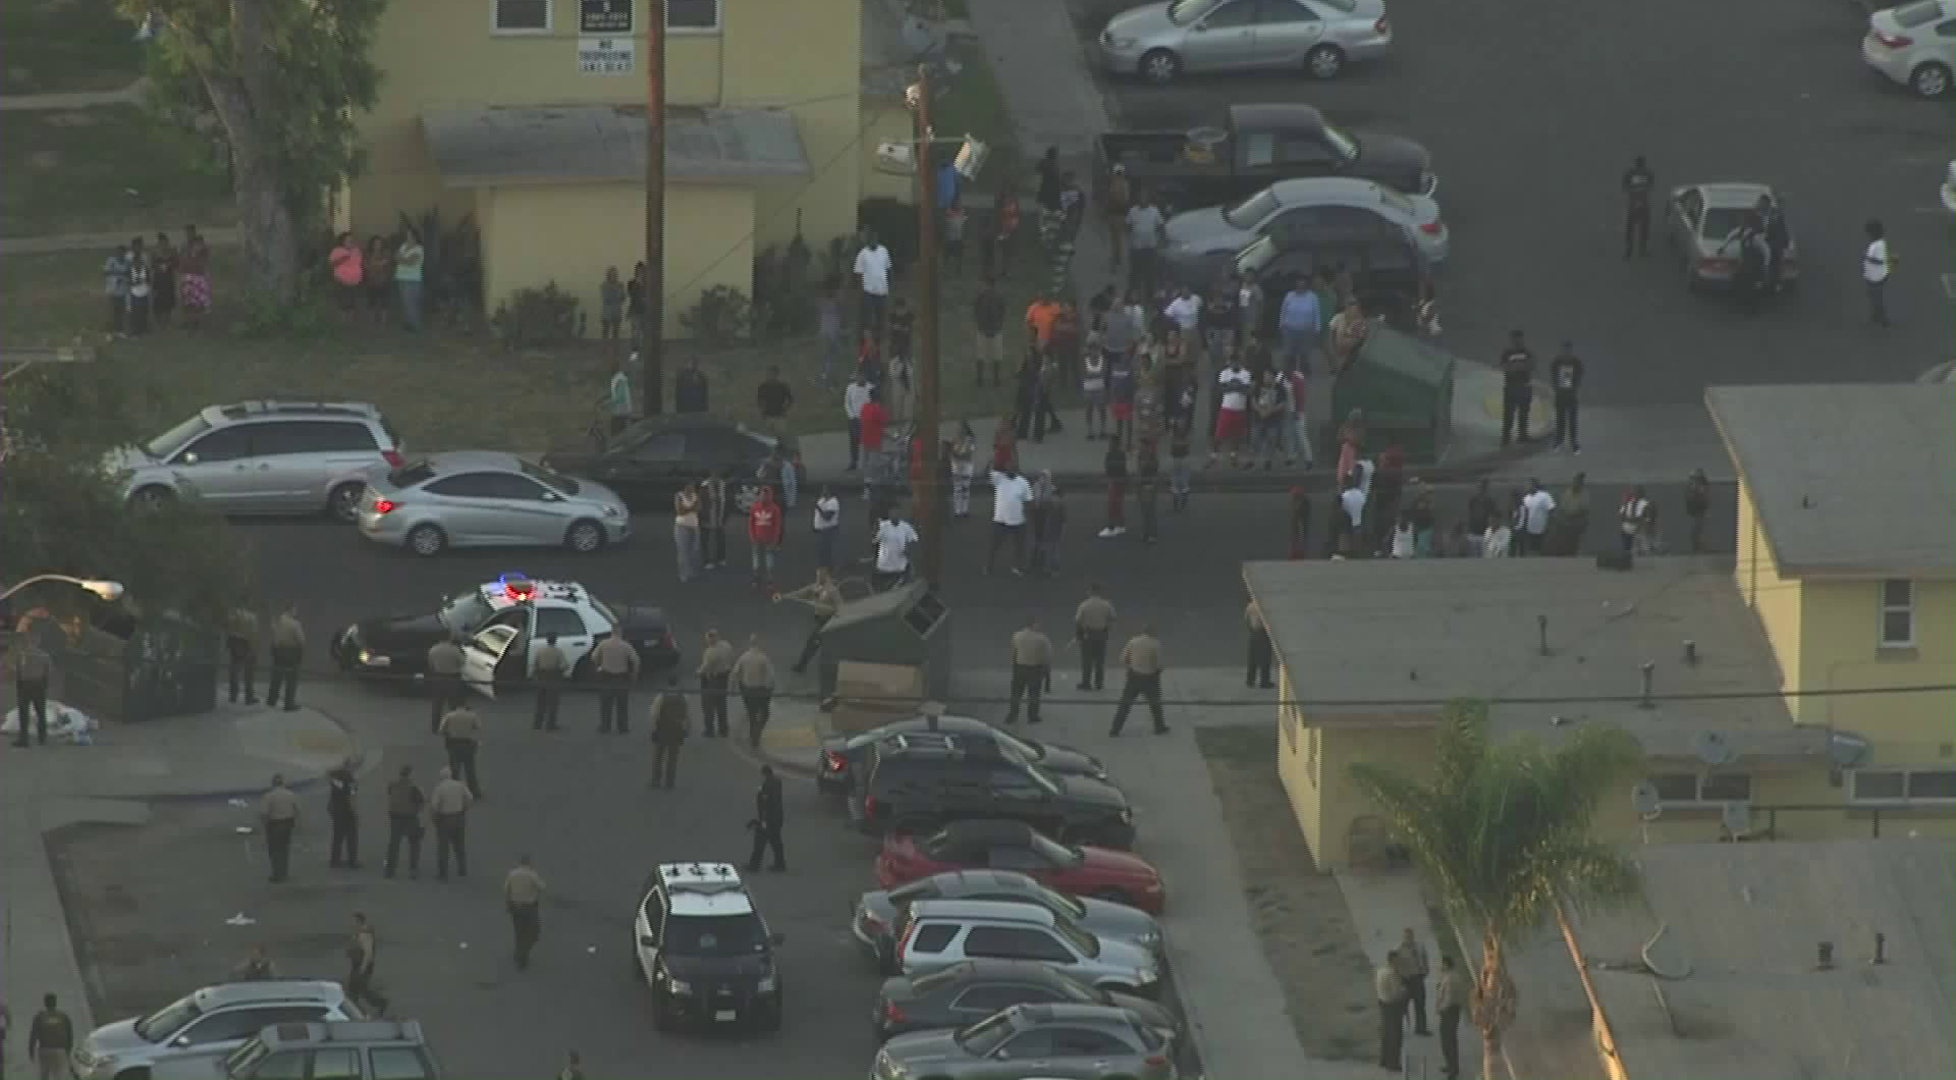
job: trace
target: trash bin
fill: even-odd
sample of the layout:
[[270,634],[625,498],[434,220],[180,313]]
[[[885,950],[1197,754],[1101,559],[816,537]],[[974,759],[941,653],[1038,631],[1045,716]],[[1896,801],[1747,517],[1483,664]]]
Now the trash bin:
[[925,582],[915,582],[844,604],[823,629],[820,664],[821,690],[825,699],[836,694],[838,665],[845,661],[881,665],[914,667],[922,670],[924,691],[938,700],[947,696],[950,678],[949,610]]
[[94,627],[83,627],[79,637],[54,656],[64,702],[103,720],[136,721],[209,712],[216,708],[220,636],[212,630],[170,616],[138,627],[132,636],[125,638]]

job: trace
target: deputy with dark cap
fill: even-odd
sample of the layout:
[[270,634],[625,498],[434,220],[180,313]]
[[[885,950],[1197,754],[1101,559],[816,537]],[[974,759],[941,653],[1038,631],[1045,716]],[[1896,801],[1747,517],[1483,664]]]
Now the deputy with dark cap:
[[753,844],[747,867],[749,872],[760,871],[764,852],[770,850],[773,856],[772,871],[784,871],[786,867],[782,839],[784,817],[782,783],[770,765],[763,765],[761,769],[762,778],[756,793],[755,818],[747,824],[753,835]]
[[287,879],[292,837],[300,811],[298,799],[286,785],[283,774],[275,774],[271,781],[272,786],[261,799],[260,814],[265,830],[266,842],[271,872],[269,881],[280,884]]
[[568,671],[567,659],[564,653],[557,645],[558,634],[549,633],[534,655],[534,674],[537,690],[533,721],[533,730],[556,730],[558,726],[558,713],[563,683]]
[[1621,185],[1625,200],[1624,245],[1623,257],[1627,260],[1635,253],[1647,257],[1650,219],[1650,201],[1655,182],[1655,177],[1644,156],[1638,155],[1625,173]]
[[331,839],[329,847],[329,867],[358,869],[359,831],[356,805],[358,785],[354,772],[354,760],[350,757],[328,773],[328,816],[331,829]]
[[690,733],[689,711],[685,695],[679,689],[677,674],[670,676],[667,687],[655,697],[652,707],[652,740],[654,748],[651,786],[671,789],[675,786],[677,765],[681,747]]
[[430,697],[430,717],[431,733],[439,733],[442,719],[450,709],[461,701],[461,679],[464,661],[464,654],[458,642],[452,637],[439,640],[429,648],[426,659]]

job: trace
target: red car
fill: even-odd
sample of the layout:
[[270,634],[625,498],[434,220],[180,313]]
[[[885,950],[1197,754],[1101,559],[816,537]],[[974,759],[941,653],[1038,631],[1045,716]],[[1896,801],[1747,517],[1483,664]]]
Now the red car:
[[925,837],[896,832],[887,835],[875,866],[880,887],[888,889],[941,872],[960,869],[1008,870],[1023,873],[1057,890],[1121,903],[1158,915],[1166,902],[1162,877],[1152,865],[1134,854],[1092,846],[1070,846],[1054,841],[1021,822],[994,818],[956,821]]

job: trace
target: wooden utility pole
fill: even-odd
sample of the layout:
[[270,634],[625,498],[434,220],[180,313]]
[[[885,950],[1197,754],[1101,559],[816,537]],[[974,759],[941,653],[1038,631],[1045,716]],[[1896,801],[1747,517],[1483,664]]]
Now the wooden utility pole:
[[914,512],[922,523],[921,538],[923,578],[933,590],[940,586],[943,561],[943,541],[948,492],[942,490],[939,329],[940,308],[939,279],[941,264],[938,248],[937,182],[932,162],[933,134],[930,121],[932,89],[928,64],[919,66],[916,100],[916,170],[919,217],[918,267],[920,323],[917,419],[913,438],[924,438]]
[[667,16],[665,0],[646,0],[647,135],[645,197],[645,254],[647,277],[642,339],[639,344],[643,387],[641,398],[643,415],[650,416],[662,413],[664,386],[663,341],[665,286],[664,271],[666,162],[664,144]]

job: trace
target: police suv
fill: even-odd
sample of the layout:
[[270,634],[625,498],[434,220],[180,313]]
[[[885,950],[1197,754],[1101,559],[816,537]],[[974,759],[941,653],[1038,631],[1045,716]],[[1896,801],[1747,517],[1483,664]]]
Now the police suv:
[[764,1031],[779,1030],[784,998],[773,950],[784,942],[783,934],[770,933],[735,867],[725,863],[662,863],[647,879],[634,921],[631,970],[634,979],[651,987],[655,1026],[662,1031],[685,1025],[749,1024]]
[[331,644],[334,658],[343,670],[378,678],[416,679],[425,675],[428,648],[442,639],[462,637],[467,684],[493,698],[498,680],[507,686],[529,679],[534,670],[534,654],[553,633],[577,680],[590,675],[588,655],[596,644],[619,630],[641,655],[641,676],[664,672],[677,665],[679,657],[664,611],[654,606],[613,609],[576,582],[532,580],[520,574],[506,574],[448,598],[434,613],[364,618],[340,633]]

